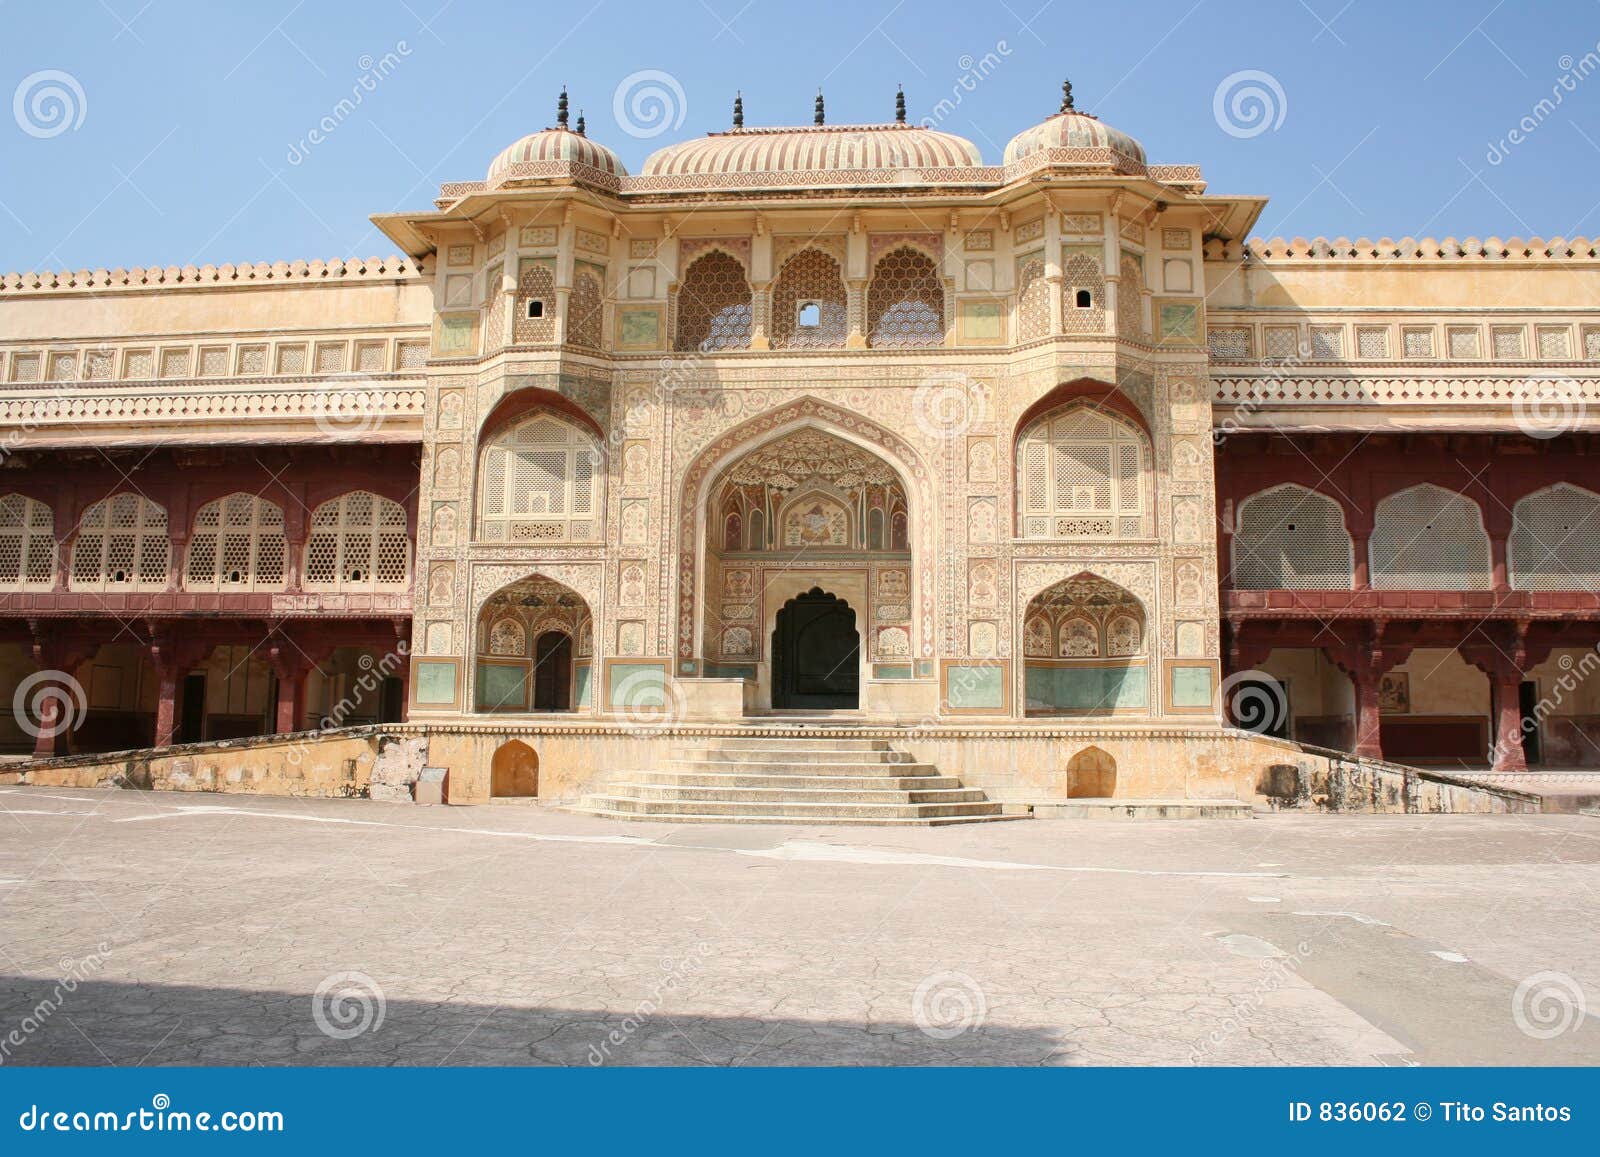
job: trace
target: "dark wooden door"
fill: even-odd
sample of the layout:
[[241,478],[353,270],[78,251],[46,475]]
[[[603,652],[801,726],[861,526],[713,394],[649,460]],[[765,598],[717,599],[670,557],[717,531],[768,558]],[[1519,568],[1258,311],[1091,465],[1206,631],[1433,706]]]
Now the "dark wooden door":
[[800,709],[853,709],[859,707],[859,654],[860,642],[855,613],[843,600],[816,587],[785,604],[778,614],[773,639],[773,708]]
[[541,711],[562,711],[570,709],[572,666],[571,662],[572,648],[571,638],[563,632],[552,631],[542,634],[535,642],[535,657],[533,709]]

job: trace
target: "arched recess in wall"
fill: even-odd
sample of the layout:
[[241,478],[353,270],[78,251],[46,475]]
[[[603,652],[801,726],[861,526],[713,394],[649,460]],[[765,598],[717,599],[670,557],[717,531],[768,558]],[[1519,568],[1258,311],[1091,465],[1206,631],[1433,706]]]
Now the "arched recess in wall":
[[683,273],[674,295],[675,326],[674,349],[680,351],[711,351],[748,348],[753,330],[752,293],[744,266],[736,257],[722,249],[713,249],[694,259]]
[[165,588],[171,559],[167,509],[139,494],[127,490],[91,504],[81,516],[73,546],[69,583],[73,590],[156,590]]
[[1091,745],[1077,752],[1069,761],[1066,768],[1067,794],[1069,798],[1110,798],[1115,795],[1117,771],[1115,759],[1100,747]]
[[1154,537],[1154,504],[1153,453],[1147,432],[1123,411],[1081,399],[1038,413],[1019,428],[1013,460],[1016,484],[1016,528],[1021,537],[1033,539],[1092,539],[1145,538]]
[[874,266],[867,292],[867,332],[869,346],[876,348],[910,348],[942,346],[945,341],[945,302],[943,281],[933,258],[914,246],[902,245],[881,256]]
[[302,570],[302,585],[308,590],[358,592],[402,590],[410,581],[410,542],[406,512],[399,503],[368,491],[356,490],[325,501],[312,512]]
[[480,451],[476,503],[475,536],[478,541],[538,544],[599,541],[603,536],[604,502],[604,455],[601,444],[590,430],[560,413],[538,408],[524,413],[485,440]]
[[1232,586],[1236,589],[1349,589],[1353,582],[1354,557],[1352,539],[1345,525],[1342,507],[1332,498],[1298,484],[1287,483],[1259,491],[1244,499],[1237,507],[1232,545]]
[[54,585],[57,556],[53,511],[45,503],[18,493],[9,493],[0,498],[0,589],[47,589]]
[[1508,580],[1511,587],[1522,590],[1600,590],[1600,495],[1567,483],[1557,483],[1527,495],[1515,504],[1512,530],[1508,542]]
[[802,348],[843,348],[848,332],[848,310],[847,293],[839,260],[821,249],[807,246],[783,260],[771,290],[770,338],[773,349]]
[[518,740],[510,740],[496,749],[491,759],[491,796],[496,798],[519,797],[537,797],[539,793],[539,758],[533,748]]
[[1087,571],[1049,586],[1029,601],[1022,617],[1026,712],[1031,715],[1102,715],[1123,712],[1146,713],[1150,700],[1146,611],[1138,598],[1121,586]]
[[473,702],[475,712],[491,714],[588,710],[592,701],[591,679],[593,672],[593,616],[586,599],[564,584],[535,572],[506,585],[489,597],[480,609],[474,631],[475,660]]
[[285,586],[287,546],[284,534],[284,509],[269,500],[248,492],[238,492],[202,505],[196,513],[187,554],[184,583],[186,589],[204,591],[232,591],[281,590]]
[[1463,494],[1425,482],[1387,496],[1377,503],[1369,549],[1371,586],[1375,589],[1406,590],[1488,590],[1492,585],[1489,542],[1478,503]]

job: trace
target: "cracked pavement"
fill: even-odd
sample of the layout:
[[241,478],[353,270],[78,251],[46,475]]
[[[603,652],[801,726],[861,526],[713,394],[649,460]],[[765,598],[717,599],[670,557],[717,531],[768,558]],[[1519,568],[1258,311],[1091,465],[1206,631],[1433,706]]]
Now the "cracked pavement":
[[1600,872],[1600,822],[1589,816],[1305,816],[1174,822],[1041,821],[911,830],[616,823],[529,805],[435,808],[358,801],[7,787],[0,801],[0,1063],[28,1065],[461,1064],[667,1065],[1600,1064],[1600,940],[1592,921]]

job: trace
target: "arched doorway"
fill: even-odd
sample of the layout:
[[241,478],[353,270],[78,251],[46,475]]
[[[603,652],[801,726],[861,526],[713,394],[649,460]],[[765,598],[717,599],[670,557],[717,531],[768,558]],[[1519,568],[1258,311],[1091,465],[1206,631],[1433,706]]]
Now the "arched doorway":
[[1069,798],[1110,798],[1115,795],[1116,775],[1116,763],[1111,755],[1097,746],[1088,746],[1072,757],[1067,766],[1067,794]]
[[502,745],[495,751],[491,761],[491,797],[534,797],[538,795],[538,756],[533,749],[521,741],[511,740]]
[[483,604],[476,623],[475,710],[481,713],[516,713],[583,710],[591,704],[591,671],[593,663],[593,623],[587,602],[568,586],[541,575],[531,574],[500,589]]
[[817,587],[787,601],[778,613],[772,640],[772,708],[825,710],[859,708],[860,634],[856,627],[856,612],[842,599]]
[[[701,595],[694,611],[706,676],[754,680],[758,706],[780,709],[854,709],[860,706],[863,682],[872,678],[907,678],[917,651],[917,593],[911,544],[914,522],[905,476],[885,456],[837,431],[804,422],[784,427],[721,460],[700,490],[703,569],[684,572]],[[807,596],[815,588],[844,607],[832,610]],[[820,647],[819,670],[796,647]],[[790,599],[798,602],[779,629],[777,615]],[[848,656],[854,668],[834,670]]]
[[1139,600],[1123,587],[1085,571],[1044,589],[1029,602],[1022,621],[1026,712],[1031,715],[1101,715],[1148,712],[1150,700],[1145,611]]

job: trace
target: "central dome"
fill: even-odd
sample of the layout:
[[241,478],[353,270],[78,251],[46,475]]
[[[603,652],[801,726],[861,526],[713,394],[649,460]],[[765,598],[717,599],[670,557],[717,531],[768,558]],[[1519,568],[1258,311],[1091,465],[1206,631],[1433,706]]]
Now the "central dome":
[[981,167],[983,159],[975,145],[959,136],[898,122],[894,124],[757,128],[738,128],[662,148],[645,160],[641,178],[701,179],[714,184],[787,185],[811,186],[927,180],[927,170]]

